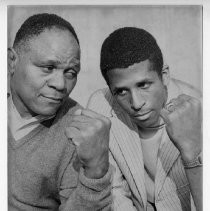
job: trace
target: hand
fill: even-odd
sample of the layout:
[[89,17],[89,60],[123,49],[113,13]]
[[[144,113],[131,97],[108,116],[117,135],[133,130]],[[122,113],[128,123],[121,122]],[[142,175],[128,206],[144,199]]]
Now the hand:
[[177,98],[170,101],[168,109],[163,108],[160,114],[166,124],[166,130],[170,138],[174,144],[180,152],[183,160],[187,162],[192,160],[201,152],[202,148],[202,137],[201,120],[202,116],[201,105],[200,101],[190,96],[182,94]]
[[70,123],[70,127],[66,129],[66,136],[73,141],[76,146],[77,154],[79,159],[83,166],[85,171],[85,175],[90,178],[100,178],[104,176],[108,170],[109,164],[109,160],[108,156],[109,152],[109,135],[111,124],[109,119],[88,109],[84,109],[78,111],[72,118],[72,122]]

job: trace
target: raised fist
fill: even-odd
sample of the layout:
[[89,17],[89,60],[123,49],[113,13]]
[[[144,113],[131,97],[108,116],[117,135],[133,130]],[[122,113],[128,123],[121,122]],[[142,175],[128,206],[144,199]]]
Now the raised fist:
[[111,124],[111,121],[107,118],[88,109],[84,109],[82,110],[78,110],[72,118],[72,120],[69,126],[66,130],[66,136],[71,139],[76,146],[77,154],[79,159],[83,166],[85,170],[85,175],[90,178],[100,178],[104,176],[108,170],[109,164],[108,153],[109,155],[109,136]]
[[202,148],[202,115],[201,102],[197,99],[187,95],[182,94],[175,99],[172,99],[169,103],[167,108],[162,109],[161,114],[163,119],[166,124],[166,128],[168,135],[180,152],[183,160],[188,161],[192,160],[201,152]]

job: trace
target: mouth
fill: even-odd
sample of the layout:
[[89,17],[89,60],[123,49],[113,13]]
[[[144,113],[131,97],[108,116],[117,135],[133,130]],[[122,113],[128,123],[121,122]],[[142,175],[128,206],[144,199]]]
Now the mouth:
[[134,118],[138,118],[138,119],[143,121],[144,120],[148,119],[151,113],[151,111],[147,111],[149,112],[139,113],[138,113],[134,115],[133,114]]
[[47,96],[43,95],[41,96],[43,97],[54,103],[61,103],[63,100],[63,98],[59,98],[51,96]]

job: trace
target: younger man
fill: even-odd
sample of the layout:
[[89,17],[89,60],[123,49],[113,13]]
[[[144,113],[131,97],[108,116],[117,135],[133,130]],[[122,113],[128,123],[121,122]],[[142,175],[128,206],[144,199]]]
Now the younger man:
[[142,29],[131,27],[126,27],[117,30],[110,34],[108,38],[103,43],[101,51],[101,61],[100,65],[102,74],[106,81],[109,87],[98,91],[91,98],[87,107],[110,118],[112,124],[110,138],[110,160],[116,168],[113,184],[114,206],[115,210],[124,211],[142,210],[175,211],[189,211],[193,205],[190,192],[194,198],[198,211],[201,207],[201,164],[199,158],[201,151],[201,107],[200,103],[197,99],[189,96],[199,97],[199,93],[190,86],[183,82],[174,79],[170,79],[168,66],[163,65],[162,53],[153,36],[146,31]]

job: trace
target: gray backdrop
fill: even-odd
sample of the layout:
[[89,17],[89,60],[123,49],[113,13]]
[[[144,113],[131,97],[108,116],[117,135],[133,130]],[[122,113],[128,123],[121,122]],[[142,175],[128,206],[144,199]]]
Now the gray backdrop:
[[74,27],[79,37],[82,55],[81,60],[81,72],[79,75],[77,84],[71,95],[76,100],[85,106],[91,93],[97,89],[106,86],[105,82],[100,73],[99,63],[100,59],[100,49],[103,41],[111,32],[120,27],[127,26],[133,26],[143,28],[150,32],[156,39],[163,53],[164,59],[164,63],[169,65],[172,76],[187,82],[202,90],[202,6],[134,6],[73,6],[45,6],[8,6],[8,46],[12,45],[16,32],[25,19],[29,16],[33,14],[45,12],[58,14],[70,22]]

